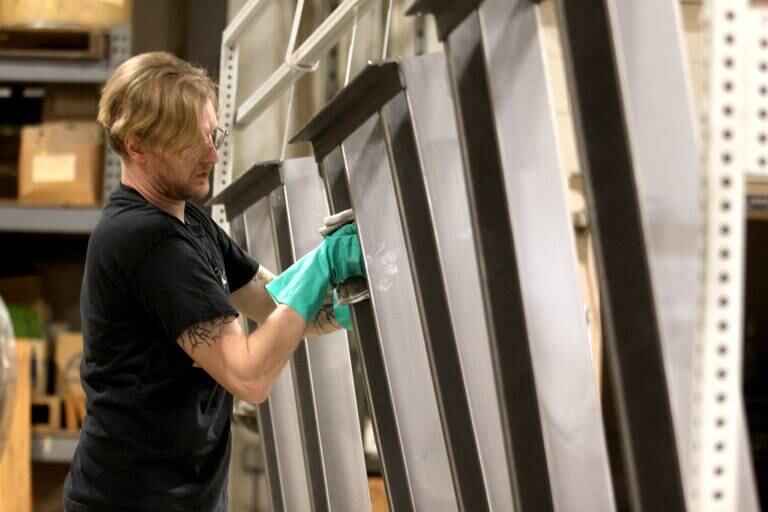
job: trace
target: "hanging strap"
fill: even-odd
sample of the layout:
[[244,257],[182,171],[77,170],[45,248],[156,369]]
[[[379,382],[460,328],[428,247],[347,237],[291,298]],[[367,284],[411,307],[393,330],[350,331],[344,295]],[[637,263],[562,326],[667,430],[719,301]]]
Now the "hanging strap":
[[[319,61],[310,65],[293,61],[293,54],[294,51],[304,5],[304,0],[298,0],[292,23],[291,31],[284,59],[285,64],[295,71],[302,73],[313,72],[318,69]],[[287,148],[288,138],[292,113],[295,87],[295,81],[290,87],[289,92],[288,103],[281,146],[280,156],[280,160],[284,161]]]
[[391,22],[393,11],[393,0],[388,0],[388,5],[386,17],[385,22],[384,32],[382,44],[382,54],[381,59],[385,61],[388,55],[388,50],[389,40],[391,28]]

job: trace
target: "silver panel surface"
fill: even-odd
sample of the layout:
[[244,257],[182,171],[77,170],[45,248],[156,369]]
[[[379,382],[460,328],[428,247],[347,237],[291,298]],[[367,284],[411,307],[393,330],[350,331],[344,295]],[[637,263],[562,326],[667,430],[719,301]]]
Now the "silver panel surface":
[[371,296],[393,399],[415,510],[449,512],[457,508],[429,365],[415,295],[410,267],[392,182],[384,136],[378,115],[373,115],[343,142],[345,152],[350,193],[366,262]]
[[585,308],[580,288],[573,230],[566,198],[566,177],[558,144],[553,104],[550,97],[536,5],[528,0],[488,0],[479,8],[486,52],[486,62],[505,177],[505,184],[516,247],[521,285],[554,504],[558,511],[611,511],[615,509],[608,457],[586,323]]
[[[314,398],[330,510],[351,510],[363,512],[371,508],[361,434],[358,415],[349,347],[346,332],[342,330],[319,337],[308,338],[307,344],[312,385],[312,394]],[[323,225],[323,218],[329,214],[322,181],[313,158],[290,159],[283,162],[284,187],[294,253],[296,260],[317,246],[323,240],[317,229]]]
[[[275,449],[279,470],[278,478],[281,486],[286,511],[310,511],[309,489],[305,467],[296,401],[290,365],[286,365],[275,383],[269,396],[275,441]],[[244,212],[246,223],[246,232],[248,252],[264,267],[274,272],[277,267],[272,231],[271,206],[275,194],[283,194],[277,191],[272,196],[261,200]]]
[[[613,20],[615,48],[632,142],[638,188],[653,288],[655,298],[679,457],[686,487],[690,467],[689,454],[691,421],[692,359],[700,312],[699,301],[702,291],[699,277],[703,271],[700,238],[703,227],[703,171],[701,167],[700,149],[683,39],[684,35],[679,3],[672,0],[648,0],[633,2],[610,0],[608,4]],[[739,511],[758,510],[746,430],[743,424],[740,446],[741,482]]]
[[401,64],[425,182],[427,187],[449,304],[479,450],[491,510],[505,512],[514,510],[509,474],[504,447],[504,441],[485,316],[483,309],[479,275],[469,210],[467,191],[463,176],[462,163],[445,59],[443,53],[415,58],[404,59]]

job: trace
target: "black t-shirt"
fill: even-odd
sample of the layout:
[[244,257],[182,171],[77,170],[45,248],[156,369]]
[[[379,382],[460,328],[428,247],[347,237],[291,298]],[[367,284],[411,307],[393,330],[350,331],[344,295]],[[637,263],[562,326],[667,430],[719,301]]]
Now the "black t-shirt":
[[228,314],[236,314],[228,295],[251,280],[259,265],[238,247],[200,207],[187,203],[184,223],[152,205],[133,189],[122,186],[112,194],[100,222],[90,237],[81,295],[81,307],[84,347],[81,380],[86,393],[87,413],[65,487],[64,501],[66,510],[76,512],[137,511],[225,511],[229,460],[232,396],[192,361],[175,340],[193,324]]

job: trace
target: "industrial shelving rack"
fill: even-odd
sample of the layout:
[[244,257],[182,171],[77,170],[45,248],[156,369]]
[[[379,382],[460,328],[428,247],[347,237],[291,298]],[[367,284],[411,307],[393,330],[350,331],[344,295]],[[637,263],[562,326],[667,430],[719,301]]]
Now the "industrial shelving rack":
[[[100,84],[106,82],[114,70],[131,55],[131,26],[126,24],[112,26],[108,33],[109,49],[107,58],[95,61],[73,60],[0,58],[0,83],[40,84],[57,83]],[[11,203],[0,203],[0,233],[20,233],[82,235],[88,235],[100,220],[101,207],[28,206]],[[33,435],[31,459],[36,462],[66,463],[70,461],[78,440],[70,435]],[[104,159],[103,198],[107,198],[110,192],[120,183],[120,159],[105,143]]]
[[[0,58],[0,83],[68,83],[97,84],[105,82],[117,66],[128,58],[131,52],[131,31],[129,25],[121,24],[111,28],[109,32],[109,56],[105,59],[95,61],[38,59]],[[39,207],[21,206],[14,204],[0,203],[0,232],[79,234],[89,234],[100,218],[101,209],[97,207],[88,208],[68,207]],[[103,187],[104,199],[118,185],[120,177],[120,160],[105,143],[105,157]]]

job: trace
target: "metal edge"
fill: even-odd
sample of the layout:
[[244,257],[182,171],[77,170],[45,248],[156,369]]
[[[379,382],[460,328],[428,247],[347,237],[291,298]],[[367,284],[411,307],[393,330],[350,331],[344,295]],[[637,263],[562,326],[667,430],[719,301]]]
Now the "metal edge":
[[[302,441],[304,446],[305,468],[309,485],[309,494],[313,512],[329,511],[329,500],[318,424],[311,378],[307,340],[303,339],[291,358],[293,383],[298,411]],[[271,195],[273,237],[275,241],[276,259],[282,272],[295,262],[291,236],[287,202],[282,187]]]
[[489,503],[464,380],[443,275],[442,265],[434,232],[428,194],[425,185],[410,112],[404,92],[389,101],[382,109],[381,117],[391,163],[390,167],[407,249],[413,270],[412,274],[434,387],[438,401],[443,434],[448,454],[456,497],[461,509],[475,511],[490,510]]
[[601,293],[603,298],[606,354],[612,376],[631,507],[635,510],[686,510],[661,347],[661,343],[639,206],[638,190],[634,178],[632,157],[611,33],[609,14],[605,0],[584,1],[577,7],[564,0],[556,0],[583,175],[587,202],[592,222]]
[[471,12],[479,7],[483,0],[416,0],[406,11],[407,16],[431,14],[435,17],[439,41],[444,41],[450,34]]
[[386,61],[381,63],[369,63],[365,69],[343,89],[295,135],[291,138],[290,143],[310,141],[313,146],[316,160],[319,162],[345,139],[358,126],[376,112],[392,97],[403,88],[400,79],[397,63],[393,61]]
[[282,178],[280,173],[282,165],[280,161],[258,162],[220,192],[205,203],[206,208],[216,205],[225,205],[227,220],[230,221],[242,213],[250,206],[273,191],[282,184]]
[[475,11],[453,31],[447,41],[448,62],[461,142],[474,236],[475,240],[494,367],[511,481],[516,510],[552,512],[554,508],[523,301],[518,271],[515,244],[505,190],[501,156],[495,139],[471,127],[477,125],[495,127],[482,48],[483,43],[479,15]]
[[[376,327],[371,300],[368,300],[352,305],[352,318],[354,330],[357,335],[350,338],[356,342],[356,349],[360,355],[365,382],[365,390],[377,443],[379,457],[390,509],[400,512],[414,511],[402,446],[399,440],[399,433],[381,345]],[[351,202],[345,168],[345,160],[342,147],[338,146],[330,152],[320,164],[321,173],[327,194],[330,213],[337,213],[351,207]]]

